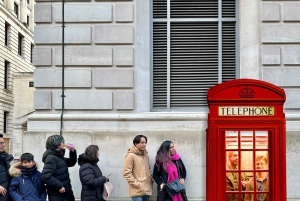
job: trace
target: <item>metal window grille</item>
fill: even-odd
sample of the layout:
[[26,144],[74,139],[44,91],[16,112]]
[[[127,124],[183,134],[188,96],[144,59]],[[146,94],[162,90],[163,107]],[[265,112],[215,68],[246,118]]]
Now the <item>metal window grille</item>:
[[238,0],[153,0],[152,5],[152,92],[152,110],[165,110],[170,111],[185,108],[199,108],[207,106],[206,93],[209,88],[219,83],[237,78],[238,71],[237,32],[237,16]]

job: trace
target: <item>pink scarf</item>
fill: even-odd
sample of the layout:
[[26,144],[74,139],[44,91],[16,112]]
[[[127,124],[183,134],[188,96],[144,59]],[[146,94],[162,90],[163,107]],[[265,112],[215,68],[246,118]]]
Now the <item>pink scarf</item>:
[[[169,182],[173,181],[179,177],[178,175],[178,171],[176,166],[175,164],[171,162],[168,166],[168,178],[167,182]],[[177,194],[173,196],[172,197],[173,201],[183,201],[183,200],[180,193],[178,194]],[[180,157],[175,150],[175,153],[171,158],[172,161],[176,161],[180,159]]]

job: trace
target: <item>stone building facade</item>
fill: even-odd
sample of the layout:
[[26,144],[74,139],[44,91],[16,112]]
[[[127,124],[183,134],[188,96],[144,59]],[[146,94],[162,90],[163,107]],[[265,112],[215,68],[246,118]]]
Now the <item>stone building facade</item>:
[[[153,164],[157,149],[163,140],[169,139],[173,141],[186,166],[188,173],[186,183],[189,200],[205,200],[205,185],[206,179],[205,168],[206,151],[207,105],[174,108],[168,99],[166,108],[154,108],[154,78],[153,68],[156,64],[154,49],[157,41],[153,41],[153,37],[159,40],[159,36],[152,32],[155,23],[165,22],[173,25],[169,17],[165,20],[153,18],[153,5],[163,9],[170,6],[169,1],[141,0],[112,0],[102,1],[70,0],[65,3],[65,96],[65,109],[63,127],[63,135],[67,141],[76,144],[77,151],[82,153],[89,144],[97,144],[100,148],[100,160],[99,165],[105,175],[113,172],[110,179],[114,186],[114,192],[111,199],[120,200],[129,200],[127,182],[121,177],[126,150],[132,145],[134,135],[141,134],[148,136],[148,148],[151,166]],[[287,95],[285,110],[287,122],[287,183],[288,200],[292,201],[300,200],[299,183],[300,175],[298,171],[300,164],[297,156],[300,152],[297,145],[300,139],[299,87],[300,61],[300,13],[300,1],[235,0],[223,2],[234,5],[235,15],[227,17],[218,21],[235,22],[233,28],[236,45],[234,78],[249,78],[267,81],[283,88]],[[35,8],[35,41],[36,46],[34,61],[36,68],[34,72],[34,82],[35,86],[34,101],[35,113],[29,116],[28,130],[23,141],[24,150],[35,153],[37,160],[41,162],[42,151],[47,137],[60,132],[62,69],[62,5],[60,1],[37,0]],[[72,183],[76,197],[79,198],[81,188],[78,176],[78,166],[70,169]],[[218,49],[217,58],[223,58],[227,50],[221,40],[222,49]],[[178,20],[178,24],[193,23],[197,20],[189,19]],[[219,26],[215,34],[224,34],[224,43],[226,36]],[[170,33],[164,32],[162,36],[169,39]],[[158,56],[170,55],[167,50]],[[217,7],[216,12],[222,13],[222,9]],[[220,68],[225,62],[217,64]],[[161,42],[162,47],[169,46]],[[213,2],[222,4],[221,0]],[[175,65],[171,62],[165,65]],[[205,18],[201,23],[210,19]],[[210,47],[208,43],[203,46]]]
[[[28,102],[33,102],[33,88],[29,88],[28,82],[22,83],[26,85],[19,94],[19,90],[20,85],[16,83],[16,75],[19,79],[23,75],[31,72],[31,76],[30,81],[33,82],[33,71],[34,67],[33,62],[33,52],[34,46],[33,35],[34,23],[33,10],[35,2],[32,0],[23,1],[5,0],[0,1],[0,64],[1,68],[0,75],[1,86],[0,95],[0,129],[4,136],[5,137],[7,150],[18,157],[22,152],[22,140],[23,131],[26,127],[27,118],[29,113],[33,112],[33,104],[25,105],[26,111],[25,110],[20,113],[22,105],[18,104],[18,100],[32,99]],[[23,122],[15,124],[22,116]],[[23,72],[23,74],[17,76],[18,72]],[[18,95],[22,95],[22,97],[18,97]]]

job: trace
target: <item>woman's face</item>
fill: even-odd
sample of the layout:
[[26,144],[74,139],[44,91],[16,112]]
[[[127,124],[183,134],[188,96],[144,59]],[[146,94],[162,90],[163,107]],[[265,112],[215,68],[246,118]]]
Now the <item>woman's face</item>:
[[100,154],[98,150],[97,153],[97,158],[99,159]]
[[64,149],[65,147],[65,142],[63,140],[60,145],[57,147],[60,149]]
[[169,151],[171,156],[173,156],[175,153],[175,148],[173,143],[171,143]]

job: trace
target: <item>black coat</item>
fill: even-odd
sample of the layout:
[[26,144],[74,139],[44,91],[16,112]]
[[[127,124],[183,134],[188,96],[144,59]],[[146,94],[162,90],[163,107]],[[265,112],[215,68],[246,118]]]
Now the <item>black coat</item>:
[[80,166],[79,175],[82,186],[81,195],[81,201],[103,201],[102,195],[103,191],[103,186],[106,181],[106,177],[101,175],[103,174],[97,164],[98,161],[94,161],[87,157],[83,154],[81,154],[78,159],[78,162]]
[[[47,149],[43,155],[42,161],[44,162],[44,166],[42,171],[42,175],[41,179],[46,185],[48,197],[49,201],[73,201],[74,197],[69,176],[68,167],[71,167],[75,165],[77,161],[77,155],[76,150],[73,152],[70,151],[69,158],[65,158],[56,150]],[[63,186],[65,189],[65,193],[60,193],[59,191]]]
[[[8,171],[10,166],[10,162],[13,160],[13,156],[4,151],[2,152],[0,152],[0,185],[6,189],[7,191],[9,190],[9,186],[11,181],[11,177],[9,175]],[[0,194],[0,201],[10,201],[12,200],[10,197],[9,193],[7,192],[5,196],[2,196],[2,194]]]
[[[167,183],[168,175],[168,173],[162,166],[161,164],[159,168],[158,167],[155,163],[154,165],[153,174],[153,178],[157,184],[157,190],[158,194],[157,197],[157,201],[172,201],[172,198],[168,196],[167,192],[165,188],[165,186],[161,191],[160,189],[160,185],[163,183]],[[180,173],[180,177],[186,179],[186,170],[184,164],[180,158],[177,162],[177,164],[175,161],[171,161],[176,165],[177,169],[179,169]],[[182,195],[184,201],[188,199],[186,199],[185,191]],[[178,162],[179,168],[177,165]]]

